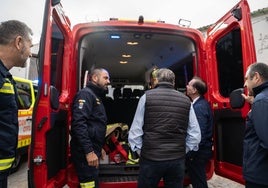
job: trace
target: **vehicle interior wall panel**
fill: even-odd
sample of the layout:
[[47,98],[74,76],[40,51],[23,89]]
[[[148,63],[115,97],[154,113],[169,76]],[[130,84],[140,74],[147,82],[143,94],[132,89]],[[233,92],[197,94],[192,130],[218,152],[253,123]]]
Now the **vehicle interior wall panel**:
[[[215,130],[214,130],[217,138],[217,142],[216,144],[217,148],[217,152],[216,156],[219,161],[231,163],[240,166],[242,165],[243,149],[243,142],[245,127],[244,123],[244,119],[241,118],[241,114],[239,117],[239,113],[234,112],[227,110],[229,111],[222,111],[224,112],[216,111],[215,112]],[[217,118],[217,117],[221,117],[222,118]]]
[[51,125],[53,125],[53,127],[47,132],[46,137],[46,143],[47,147],[46,156],[48,172],[48,178],[50,178],[56,175],[61,169],[66,168],[67,164],[67,145],[68,141],[67,124],[67,112],[65,111],[61,111],[54,118],[52,113],[52,121]]

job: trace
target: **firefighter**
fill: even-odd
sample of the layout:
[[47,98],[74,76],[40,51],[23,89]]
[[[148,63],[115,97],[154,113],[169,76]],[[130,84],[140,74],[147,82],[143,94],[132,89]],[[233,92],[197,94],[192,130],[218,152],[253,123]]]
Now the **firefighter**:
[[106,91],[108,90],[109,80],[109,73],[104,69],[93,69],[90,80],[86,87],[79,91],[74,98],[72,109],[71,134],[71,154],[73,163],[76,169],[77,174],[81,187],[85,188],[89,188],[98,187],[99,182],[98,177],[99,169],[98,171],[99,162],[100,158],[104,158],[105,153],[102,149],[105,142],[106,127],[107,119],[104,107],[101,98],[105,97]]
[[25,23],[15,20],[11,20],[0,23],[0,139],[0,188],[7,188],[7,178],[15,158],[18,136],[18,103],[17,93],[14,80],[12,76],[9,71],[13,66],[24,67],[27,60],[31,55],[32,39],[31,40],[32,31]]

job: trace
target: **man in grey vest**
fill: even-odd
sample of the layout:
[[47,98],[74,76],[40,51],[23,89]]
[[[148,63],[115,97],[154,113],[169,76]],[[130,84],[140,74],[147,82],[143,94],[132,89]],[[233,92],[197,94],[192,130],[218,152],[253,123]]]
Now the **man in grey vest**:
[[185,153],[192,150],[198,151],[198,145],[201,139],[201,134],[197,119],[191,103],[190,99],[182,93],[174,89],[175,81],[175,75],[171,70],[163,68],[156,71],[156,78],[158,83],[154,89],[149,90],[140,98],[133,122],[130,129],[128,139],[132,150],[140,154],[140,168],[138,180],[138,188],[156,188],[162,177],[166,188],[182,188],[185,168]]

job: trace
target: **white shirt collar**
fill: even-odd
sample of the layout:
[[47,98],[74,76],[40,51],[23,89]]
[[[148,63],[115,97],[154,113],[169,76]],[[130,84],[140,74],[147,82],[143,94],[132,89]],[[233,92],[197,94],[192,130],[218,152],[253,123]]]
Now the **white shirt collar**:
[[200,97],[200,96],[196,98],[192,101],[193,105]]

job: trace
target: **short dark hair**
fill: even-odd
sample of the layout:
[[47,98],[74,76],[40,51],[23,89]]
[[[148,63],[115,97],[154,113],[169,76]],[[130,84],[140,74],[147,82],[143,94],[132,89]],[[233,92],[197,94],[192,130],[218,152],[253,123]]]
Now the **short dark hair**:
[[16,20],[8,20],[10,21],[1,22],[0,25],[0,43],[1,45],[5,45],[9,43],[18,36],[21,36],[26,39],[29,39],[30,35],[33,35],[33,33],[31,29],[24,23],[20,21]]
[[93,68],[95,69],[91,70],[89,77],[89,80],[92,80],[92,78],[94,75],[98,75],[97,76],[101,74],[103,72],[108,72],[106,69],[102,68]]
[[258,72],[261,77],[263,80],[264,81],[268,81],[268,65],[264,63],[260,62],[255,62],[257,63],[251,64],[248,68],[249,78],[251,79],[253,78],[255,73]]
[[170,69],[164,68],[160,68],[162,69],[158,69],[156,72],[156,77],[159,83],[160,82],[168,82],[173,84],[174,86],[175,82],[175,75]]
[[196,81],[193,83],[193,87],[196,88],[196,89],[200,95],[204,95],[207,91],[207,85],[204,80],[203,80],[199,77],[195,76],[192,78]]

